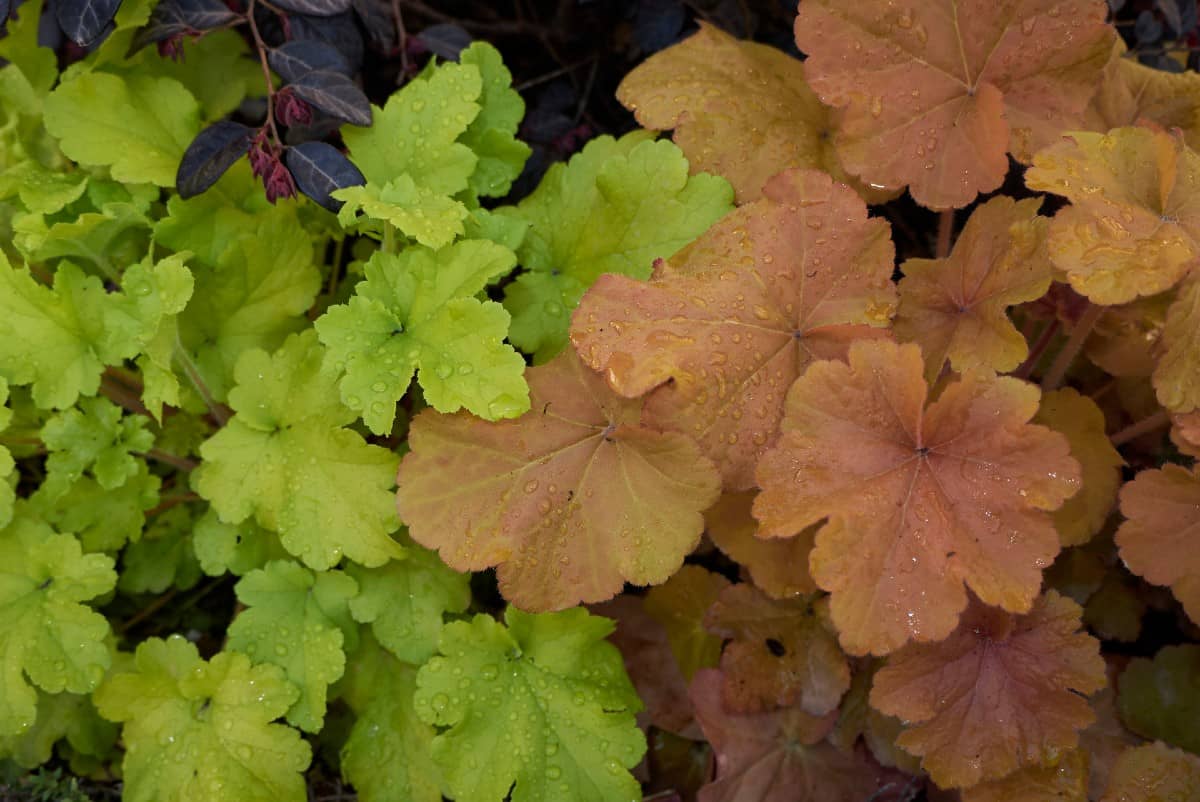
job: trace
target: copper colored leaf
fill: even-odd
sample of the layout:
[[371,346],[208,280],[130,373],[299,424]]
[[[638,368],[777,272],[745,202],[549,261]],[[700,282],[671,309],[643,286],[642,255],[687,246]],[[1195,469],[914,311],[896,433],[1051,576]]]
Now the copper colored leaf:
[[1172,416],[1171,440],[1182,453],[1200,459],[1200,410],[1195,410],[1191,412]]
[[1200,550],[1196,546],[1200,531],[1200,474],[1177,465],[1167,464],[1162,469],[1143,471],[1121,488],[1120,509],[1126,520],[1114,535],[1121,557],[1128,569],[1153,584],[1169,586],[1192,620],[1200,623]]
[[1167,746],[1159,742],[1125,750],[1113,766],[1108,787],[1100,802],[1192,802],[1200,797],[1200,757]]
[[678,429],[696,437],[704,453],[719,464],[728,489],[739,490],[753,486],[753,463],[775,439],[787,388],[812,360],[843,357],[848,339],[883,334],[869,327],[886,325],[894,305],[893,250],[887,222],[867,216],[866,206],[850,189],[815,171],[793,170],[774,177],[764,188],[764,198],[730,213],[689,246],[658,265],[649,283],[614,275],[602,276],[584,297],[574,317],[571,338],[583,359],[596,370],[603,370],[615,391],[633,398],[655,389],[646,404],[648,423]]
[[936,379],[947,359],[956,372],[977,367],[1005,373],[1017,367],[1028,354],[1027,342],[1006,314],[1008,307],[1041,298],[1050,286],[1052,267],[1044,244],[1048,219],[1036,214],[1042,202],[1037,197],[1019,201],[1000,195],[973,211],[948,257],[941,259],[908,259],[900,266],[906,277],[899,282],[900,303],[894,326],[897,339],[919,343],[925,357],[927,379]]
[[964,790],[962,794],[963,802],[1060,802],[1088,802],[1088,755],[1081,750],[1071,750],[1049,765],[1024,768],[1000,779],[982,783]]
[[1087,541],[1101,529],[1114,505],[1121,480],[1120,467],[1125,463],[1106,435],[1104,415],[1091,399],[1068,387],[1044,395],[1035,421],[1063,434],[1068,440],[1072,456],[1080,463],[1082,470],[1082,488],[1051,514],[1063,546],[1079,545]]
[[1037,154],[1025,176],[1028,187],[1065,196],[1072,204],[1058,212],[1051,224],[1048,245],[1055,265],[1066,273],[1072,287],[1096,303],[1107,305],[1123,303],[1170,289],[1184,276],[1199,253],[1200,222],[1200,157],[1188,149],[1179,137],[1159,130],[1126,126],[1105,134],[1076,132]]
[[850,670],[833,634],[823,620],[815,599],[773,600],[749,583],[728,587],[708,612],[705,622],[709,631],[733,640],[726,646],[721,658],[723,677],[722,699],[727,710],[744,714],[798,705],[811,715],[823,715],[837,709],[842,696],[850,686]]
[[664,584],[651,589],[645,597],[645,610],[666,630],[674,658],[688,682],[700,668],[716,667],[721,651],[721,640],[708,633],[704,627],[705,614],[721,593],[731,583],[722,576],[697,565],[685,565]]
[[666,580],[698,542],[703,528],[702,511],[718,498],[720,482],[715,467],[686,435],[656,431],[640,424],[642,402],[618,397],[568,349],[546,365],[527,369],[532,409],[519,418],[488,423],[464,413],[448,415],[425,410],[414,419],[409,435],[410,453],[403,459],[398,476],[398,509],[414,540],[441,553],[443,561],[460,572],[497,566],[501,592],[514,604],[531,611],[555,610],[616,596],[625,582],[656,584]]
[[721,700],[722,677],[719,671],[708,669],[698,672],[689,689],[699,723],[717,756],[716,780],[701,789],[698,802],[844,802],[863,800],[895,802],[904,798],[904,775],[883,769],[860,750],[847,754],[823,739],[833,725],[834,715],[814,718],[797,707],[766,713],[743,715],[726,712]]
[[846,174],[832,144],[837,114],[819,100],[805,82],[803,62],[773,47],[736,38],[702,21],[698,33],[656,54],[628,74],[617,89],[617,98],[634,114],[641,126],[656,130],[675,129],[673,139],[688,158],[694,172],[710,172],[723,176],[733,184],[738,204],[758,199],[767,180],[785,168],[802,167],[819,169],[858,189],[871,203],[887,200],[887,192],[865,187]]
[[1200,328],[1200,275],[1196,275],[1181,284],[1177,298],[1168,310],[1161,342],[1162,352],[1154,371],[1152,381],[1159,402],[1171,411],[1188,412],[1200,407],[1200,337],[1196,336]]
[[1096,75],[1109,58],[1115,32],[1104,23],[1107,7],[1101,0],[938,0],[904,4],[881,0],[846,3],[839,0],[805,0],[795,24],[796,43],[809,57],[805,65],[810,84],[824,102],[846,109],[836,143],[847,170],[872,185],[898,189],[906,185],[919,204],[938,209],[965,206],[978,194],[998,188],[1008,170],[1006,151],[1025,161],[1031,152],[1082,121],[1082,113],[1095,88]]
[[1024,767],[1042,765],[1077,745],[1079,731],[1095,719],[1085,697],[1106,685],[1105,665],[1099,654],[1099,641],[1080,631],[1080,607],[1072,601],[1052,591],[1041,597],[1027,615],[1014,616],[974,601],[956,631],[937,644],[914,644],[892,656],[876,676],[869,702],[877,709],[912,723],[896,742],[908,752],[922,757],[922,765],[940,787],[964,787],[1005,776]]
[[1141,65],[1135,58],[1136,54],[1127,54],[1125,44],[1118,39],[1099,86],[1085,113],[1084,122],[1087,130],[1105,133],[1114,128],[1133,125],[1144,119],[1152,121],[1165,128],[1180,128],[1191,148],[1200,148],[1200,75],[1193,71],[1174,73]]
[[967,601],[964,583],[986,602],[1014,612],[1027,612],[1040,589],[1042,568],[1050,564],[1060,546],[1048,513],[1077,491],[1080,471],[1062,434],[1028,423],[1039,406],[1038,388],[1016,379],[968,373],[928,405],[921,353],[916,346],[862,340],[851,345],[848,364],[837,361],[815,362],[789,391],[783,438],[759,463],[758,479],[763,491],[754,502],[754,515],[761,522],[760,537],[789,537],[824,519],[809,561],[815,582],[832,593],[832,615],[844,649],[852,654],[887,654],[909,641],[938,641],[952,632]]
[[1114,377],[1146,378],[1154,372],[1157,355],[1157,346],[1162,337],[1168,310],[1175,298],[1175,292],[1167,292],[1121,305],[1106,308],[1086,342],[1085,353],[1092,362]]
[[785,539],[766,539],[755,537],[759,523],[750,515],[755,492],[748,492],[724,494],[705,514],[706,532],[719,549],[746,569],[755,585],[774,598],[786,598],[812,593],[817,589],[808,570],[808,559],[818,527],[814,525],[807,528],[797,536]]

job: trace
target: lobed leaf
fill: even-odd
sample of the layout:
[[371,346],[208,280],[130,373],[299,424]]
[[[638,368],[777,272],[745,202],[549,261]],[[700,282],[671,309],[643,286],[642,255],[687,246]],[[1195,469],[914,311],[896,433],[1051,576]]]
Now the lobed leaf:
[[1200,753],[1200,735],[1194,726],[1200,711],[1200,647],[1191,643],[1162,647],[1151,659],[1140,657],[1132,659],[1119,678],[1117,702],[1121,719],[1130,730],[1148,739],[1159,740],[1196,754]]
[[1113,768],[1108,786],[1099,802],[1152,802],[1175,799],[1184,800],[1194,798],[1200,793],[1200,757],[1168,747],[1160,742],[1126,749],[1118,758]]
[[444,561],[458,571],[481,570],[496,565],[501,592],[510,601],[528,610],[550,610],[612,598],[626,582],[657,585],[671,576],[698,542],[703,528],[701,513],[719,494],[719,480],[714,467],[685,435],[659,432],[640,424],[641,403],[618,397],[568,351],[546,364],[526,371],[532,409],[517,419],[488,423],[461,413],[452,416],[425,410],[413,420],[409,434],[410,453],[403,459],[398,477],[398,509],[416,542],[439,551]]
[[697,565],[685,565],[664,583],[649,590],[644,598],[645,611],[665,629],[672,653],[685,681],[689,682],[699,669],[716,667],[721,651],[722,642],[705,629],[706,614],[730,583],[725,577]]
[[1041,586],[1041,572],[1059,551],[1058,538],[1048,514],[1078,490],[1080,470],[1063,435],[1030,423],[1039,403],[1038,388],[1012,378],[968,373],[928,404],[920,349],[881,341],[860,341],[850,345],[849,362],[815,361],[789,391],[782,439],[760,461],[757,474],[762,490],[753,507],[763,537],[791,537],[825,518],[808,563],[818,586],[831,592],[831,613],[843,648],[851,654],[888,654],[910,640],[937,641],[950,635],[968,601],[964,585],[986,602],[1016,613],[1028,612]]
[[818,589],[808,570],[809,557],[818,526],[810,526],[797,536],[784,539],[766,539],[755,536],[759,526],[751,514],[755,492],[725,493],[705,512],[706,534],[720,550],[747,570],[755,586],[772,598],[785,599],[801,595],[810,595]]

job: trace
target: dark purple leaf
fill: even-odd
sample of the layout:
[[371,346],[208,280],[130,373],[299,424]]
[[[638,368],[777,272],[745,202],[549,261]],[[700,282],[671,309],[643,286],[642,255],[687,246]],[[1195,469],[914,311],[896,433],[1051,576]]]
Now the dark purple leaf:
[[353,7],[359,18],[374,48],[385,53],[390,53],[398,45],[395,25],[390,6],[385,0],[353,0]]
[[6,24],[12,9],[11,4],[11,0],[0,0],[0,29],[2,29]]
[[443,59],[451,61],[457,61],[462,50],[471,44],[472,40],[471,34],[458,25],[447,23],[431,25],[415,36],[428,50]]
[[632,30],[634,40],[644,53],[654,53],[678,41],[688,18],[681,0],[641,0],[634,14]]
[[329,45],[319,41],[305,40],[289,41],[268,53],[270,67],[286,82],[294,82],[307,73],[319,70],[342,74],[348,76],[352,75],[352,69],[340,52]]
[[308,142],[290,148],[286,155],[287,165],[300,191],[325,208],[335,212],[342,206],[341,202],[332,198],[331,193],[339,189],[365,184],[365,179],[359,170],[345,156],[332,146],[323,142]]
[[104,34],[108,28],[121,4],[121,0],[60,0],[55,5],[56,18],[64,33],[78,45],[85,47],[94,42]]
[[336,15],[348,11],[351,6],[351,0],[278,0],[273,4],[287,12],[324,17]]
[[1135,23],[1135,34],[1139,44],[1154,44],[1163,38],[1163,26],[1151,10],[1144,10],[1139,13]]
[[318,41],[326,43],[339,52],[354,71],[362,67],[364,52],[364,41],[352,12],[328,17],[312,16],[297,14],[288,18],[290,33],[289,38],[293,40]]
[[316,108],[338,118],[359,126],[370,126],[372,118],[371,107],[365,95],[353,81],[344,74],[323,70],[313,70],[302,75],[296,80],[288,85],[295,94]]
[[129,56],[149,44],[159,42],[176,36],[208,30],[227,24],[240,17],[219,0],[163,0],[155,8],[148,23],[136,33],[129,51]]
[[202,193],[214,184],[226,170],[248,152],[254,135],[253,129],[235,122],[223,120],[202,130],[189,146],[182,158],[176,177],[176,187],[181,197],[188,198]]

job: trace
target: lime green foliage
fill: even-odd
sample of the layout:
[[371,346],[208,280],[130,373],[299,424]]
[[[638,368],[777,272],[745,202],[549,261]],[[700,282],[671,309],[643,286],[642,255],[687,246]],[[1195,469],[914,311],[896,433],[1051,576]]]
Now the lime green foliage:
[[194,522],[194,511],[189,505],[176,505],[155,515],[140,538],[126,547],[122,555],[119,588],[124,593],[162,593],[172,586],[184,590],[196,585],[201,575],[199,564],[193,550],[190,535]]
[[79,542],[73,536],[56,533],[48,526],[19,511],[13,521],[0,533],[0,653],[3,657],[3,681],[0,690],[0,735],[18,735],[35,724],[37,696],[33,685],[51,693],[88,693],[97,687],[110,663],[110,652],[103,641],[110,628],[106,619],[82,603],[110,591],[117,582],[112,560],[108,556],[82,553]]
[[53,500],[59,500],[88,468],[101,488],[112,491],[137,474],[138,464],[135,453],[148,451],[154,443],[154,434],[147,429],[147,419],[141,416],[123,415],[122,408],[103,398],[82,398],[77,406],[52,416],[41,429],[41,437],[50,454],[46,462],[47,477],[41,489]]
[[269,722],[282,715],[298,698],[298,690],[284,679],[282,670],[272,665],[252,665],[245,655],[224,651],[207,662],[201,659],[195,646],[177,635],[165,640],[152,638],[138,646],[134,671],[115,673],[98,689],[94,697],[100,713],[110,720],[124,722],[122,737],[127,750],[123,764],[125,802],[210,802],[229,798],[244,802],[302,802],[306,797],[302,771],[308,766],[312,752],[295,729]]
[[10,424],[14,413],[8,406],[9,390],[7,381],[0,376],[0,528],[6,527],[11,520],[15,496],[12,481],[15,477],[15,463],[11,452],[2,442],[3,432]]
[[558,613],[529,615],[510,607],[506,615],[507,628],[488,615],[449,624],[443,629],[438,655],[429,660],[417,675],[416,709],[422,720],[448,729],[435,738],[431,752],[456,802],[502,802],[511,789],[513,802],[550,799],[601,802],[641,798],[640,785],[628,771],[641,760],[647,744],[633,717],[642,706],[627,676],[618,650],[604,640],[615,625],[578,608]]
[[150,473],[144,461],[139,460],[137,474],[114,490],[106,490],[92,477],[85,475],[78,479],[61,498],[54,498],[44,485],[29,498],[31,510],[60,531],[71,532],[77,535],[85,552],[116,552],[128,542],[138,540],[146,521],[145,512],[158,505],[161,479]]
[[459,63],[478,67],[482,81],[481,110],[460,139],[478,157],[478,163],[470,178],[470,190],[477,196],[498,197],[507,193],[512,183],[519,175],[531,152],[529,146],[515,138],[525,110],[524,100],[511,86],[512,76],[503,63],[500,53],[490,44],[476,41],[460,54]]
[[185,43],[185,58],[174,60],[161,58],[152,47],[139,51],[132,67],[122,72],[171,78],[182,84],[199,103],[201,118],[205,123],[217,120],[234,111],[248,94],[263,95],[263,76],[256,57],[251,57],[244,37],[232,30],[216,30],[208,33],[197,41]]
[[355,621],[370,623],[375,639],[400,660],[416,665],[423,663],[435,653],[445,613],[462,613],[470,603],[469,575],[459,573],[446,566],[434,552],[405,540],[406,557],[375,568],[350,567],[349,572],[358,582],[359,594],[348,603]]
[[324,571],[337,563],[343,555],[365,565],[380,565],[403,551],[388,535],[397,528],[392,495],[397,459],[383,447],[367,445],[357,433],[342,427],[356,417],[339,400],[333,376],[321,368],[324,352],[312,330],[290,337],[274,355],[255,348],[244,353],[236,365],[236,386],[228,396],[236,415],[200,448],[204,463],[192,474],[194,490],[209,501],[225,523],[239,523],[252,516],[265,528],[278,532],[284,547],[311,568]]
[[0,173],[0,200],[16,196],[28,211],[38,214],[52,214],[79,199],[87,188],[88,176],[82,173],[63,173],[51,170],[34,160],[30,159],[17,163]]
[[58,214],[51,216],[31,213],[17,216],[14,220],[14,246],[29,261],[42,262],[69,257],[82,267],[115,281],[124,265],[139,261],[147,252],[150,221],[147,215],[158,189],[148,185],[135,185],[128,190],[117,183],[93,177],[88,180],[83,196]]
[[475,298],[490,281],[507,273],[516,262],[511,251],[490,241],[465,240],[435,252],[420,246],[410,247],[398,255],[376,252],[365,267],[366,280],[357,285],[355,295],[347,304],[332,307],[315,324],[319,336],[328,349],[333,368],[344,373],[340,383],[342,401],[359,412],[373,433],[385,434],[391,431],[397,401],[406,392],[415,371],[427,401],[439,411],[450,412],[463,408],[489,420],[519,415],[528,409],[528,389],[523,377],[525,362],[504,340],[510,317],[499,304]]
[[260,527],[251,517],[237,524],[224,524],[211,508],[196,523],[192,536],[194,552],[204,573],[213,576],[219,576],[227,572],[239,576],[266,565],[270,560],[284,558],[288,555],[280,543],[277,535]]
[[199,107],[195,99],[182,84],[171,78],[134,75],[124,78],[108,73],[95,72],[81,74],[59,85],[45,101],[44,118],[47,130],[60,140],[60,146],[66,155],[81,164],[108,167],[114,179],[130,183],[152,183],[161,186],[172,186],[181,155],[200,129]]
[[34,725],[19,736],[0,737],[0,754],[7,755],[20,766],[27,769],[35,768],[50,759],[54,745],[64,738],[76,754],[95,758],[107,757],[111,752],[116,740],[118,729],[113,723],[105,720],[97,713],[89,695],[65,692],[54,694],[38,691],[37,716]]
[[505,306],[513,314],[511,340],[542,363],[559,351],[566,342],[570,315],[583,293],[601,273],[618,273],[641,279],[649,278],[654,259],[669,256],[691,241],[732,208],[733,191],[724,179],[706,174],[688,177],[689,163],[678,148],[668,141],[651,141],[649,132],[637,131],[616,140],[606,136],[595,139],[567,163],[552,166],[536,191],[508,212],[531,224],[518,254],[525,271],[506,289]]
[[440,778],[430,756],[435,729],[419,719],[414,708],[417,668],[399,661],[366,633],[349,667],[343,696],[356,715],[355,723],[341,751],[341,766],[345,778],[353,784],[361,802],[391,802],[398,799],[407,802],[442,802]]
[[304,730],[314,733],[322,728],[325,715],[327,687],[342,676],[345,663],[344,645],[349,637],[356,637],[357,629],[349,614],[346,602],[358,593],[355,581],[341,571],[329,571],[315,575],[294,562],[276,561],[243,576],[236,588],[238,599],[247,607],[228,628],[228,648],[243,652],[259,663],[272,663],[282,668],[288,680],[300,690],[300,696],[287,712],[287,721]]
[[1122,720],[1129,729],[1149,739],[1160,740],[1200,755],[1200,730],[1195,726],[1200,717],[1200,645],[1186,644],[1162,648],[1152,660],[1145,658],[1134,658],[1120,677],[1118,683],[1118,708]]

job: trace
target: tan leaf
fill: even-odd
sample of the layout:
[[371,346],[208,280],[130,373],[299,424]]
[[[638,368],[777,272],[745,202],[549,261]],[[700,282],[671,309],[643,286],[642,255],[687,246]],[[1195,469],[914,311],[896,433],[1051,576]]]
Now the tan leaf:
[[705,513],[706,532],[719,549],[747,570],[753,583],[771,597],[781,599],[811,594],[818,589],[809,572],[808,561],[818,526],[812,525],[795,537],[784,539],[765,539],[754,536],[759,526],[751,512],[755,491],[737,493],[727,493]]

